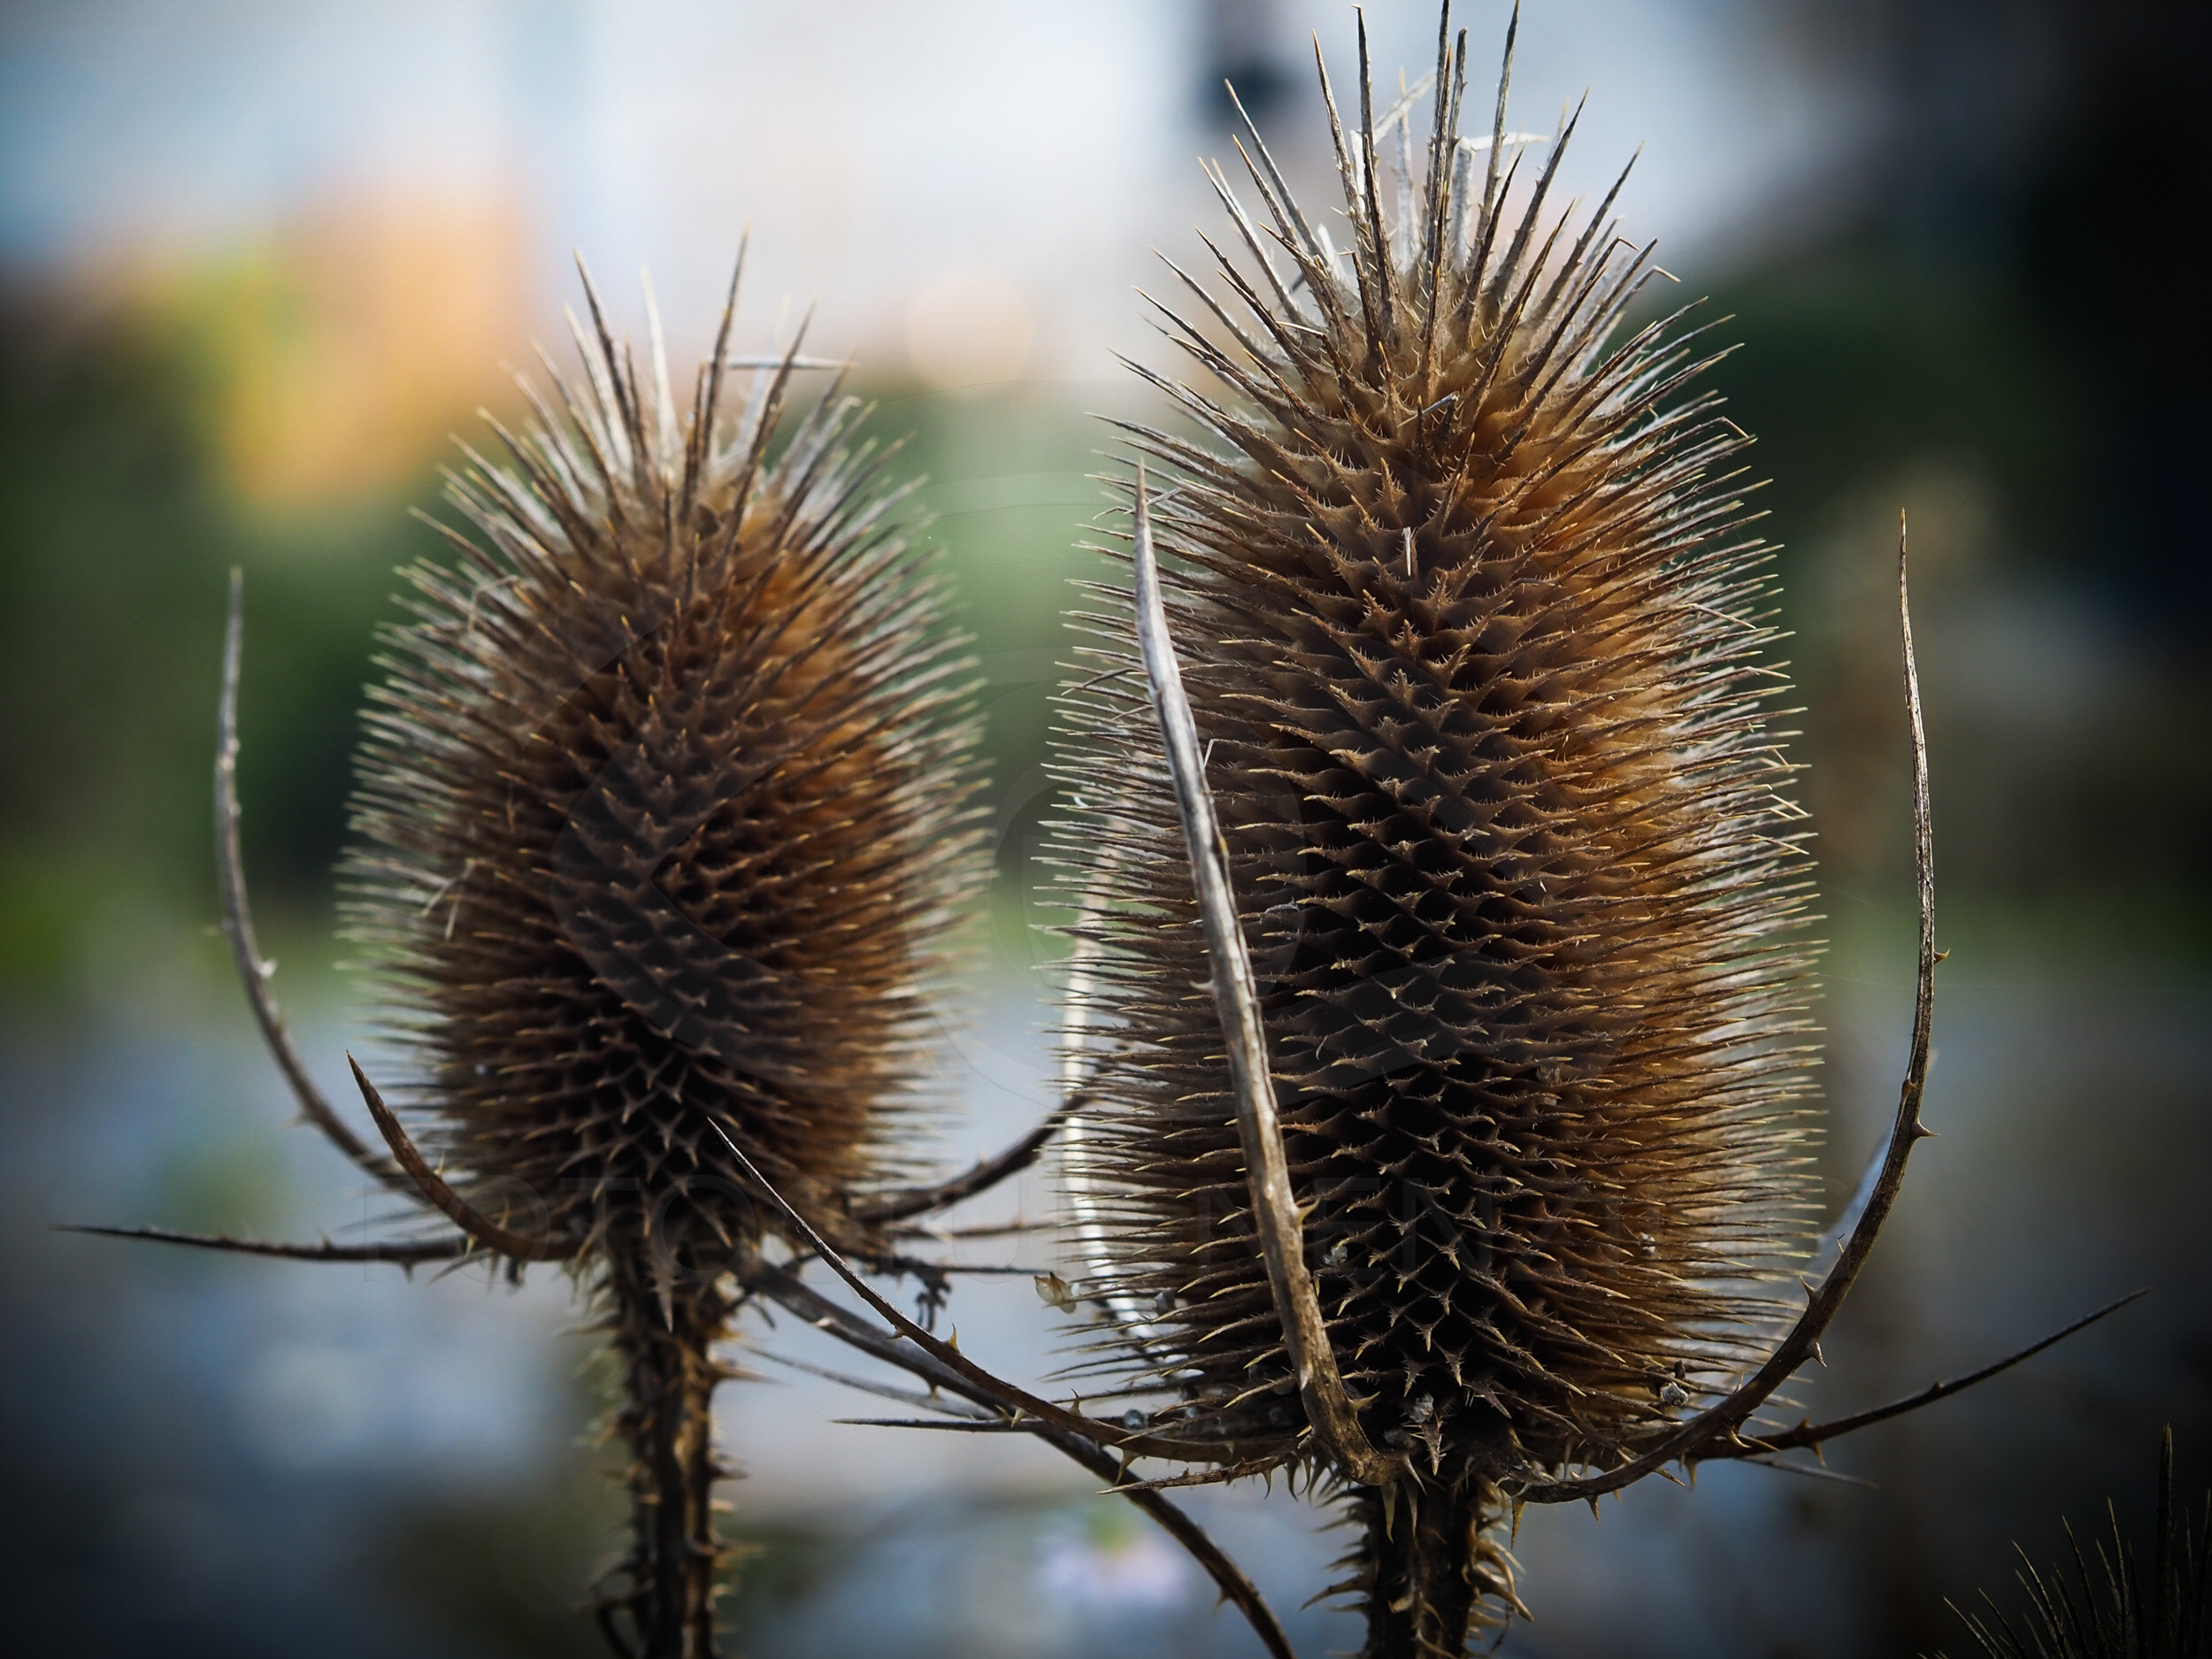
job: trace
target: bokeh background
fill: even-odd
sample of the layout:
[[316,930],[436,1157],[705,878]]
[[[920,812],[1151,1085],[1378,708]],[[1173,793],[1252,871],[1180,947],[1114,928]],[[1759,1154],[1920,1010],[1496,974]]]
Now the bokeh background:
[[[54,1233],[57,1221],[139,1221],[284,1237],[360,1236],[376,1205],[288,1111],[214,936],[208,773],[225,570],[246,572],[246,845],[282,997],[333,1094],[365,1012],[332,913],[356,704],[400,563],[430,553],[438,468],[535,337],[562,347],[574,248],[591,258],[620,326],[643,335],[639,267],[649,265],[680,365],[700,349],[742,226],[752,227],[740,349],[780,347],[813,305],[812,349],[850,354],[931,512],[988,677],[999,876],[978,928],[972,1018],[946,1028],[947,1160],[999,1144],[1041,1110],[1052,945],[1032,930],[1047,702],[1110,414],[1152,409],[1113,354],[1169,361],[1135,297],[1215,219],[1195,159],[1227,155],[1229,74],[1298,173],[1320,180],[1309,32],[1350,77],[1354,18],[1334,0],[710,4],[708,0],[54,0],[0,10],[0,1544],[5,1624],[26,1652],[480,1659],[595,1652],[578,1602],[618,1521],[588,1432],[605,1398],[566,1286],[204,1258]],[[2212,590],[2200,232],[2212,179],[2212,24],[2185,0],[1529,0],[1514,85],[1519,124],[1548,131],[1563,101],[1591,94],[1564,177],[1587,197],[1642,143],[1624,217],[1745,346],[1714,377],[1762,443],[1827,914],[1828,1178],[1839,1202],[1893,1103],[1910,1004],[1907,764],[1891,600],[1895,514],[1911,513],[1939,828],[1944,968],[1929,1145],[1805,1402],[1827,1414],[1955,1373],[2141,1284],[2154,1295],[1986,1389],[1831,1450],[1844,1485],[1725,1468],[1587,1511],[1531,1513],[1519,1540],[1536,1620],[1507,1639],[1519,1655],[1878,1655],[1963,1649],[1945,1600],[2009,1590],[2008,1540],[2052,1554],[2062,1517],[2147,1526],[2158,1425],[2174,1424],[2190,1490],[2212,1478]],[[757,1381],[725,1391],[733,1530],[754,1548],[731,1618],[750,1655],[1245,1655],[1257,1645],[1148,1525],[1036,1448],[833,1425],[875,1404],[770,1358],[840,1362],[788,1324],[747,1336]],[[1356,1646],[1355,1620],[1300,1604],[1334,1550],[1320,1514],[1284,1493],[1195,1496],[1315,1654]],[[1033,1379],[1056,1363],[1055,1316],[1020,1277],[963,1285],[951,1310],[969,1350]],[[1428,65],[1436,19],[1424,0],[1371,8],[1380,78]],[[975,1218],[1053,1215],[1042,1173],[975,1207]],[[1462,4],[1486,81],[1505,9]],[[1048,1233],[976,1256],[1050,1266]]]

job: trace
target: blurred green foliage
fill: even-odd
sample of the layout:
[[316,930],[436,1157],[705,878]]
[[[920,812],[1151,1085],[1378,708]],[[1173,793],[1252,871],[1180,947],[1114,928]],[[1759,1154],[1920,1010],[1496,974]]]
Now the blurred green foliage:
[[1763,502],[1793,547],[1826,506],[1852,490],[1886,483],[1912,464],[1933,456],[1986,474],[2001,491],[2017,526],[2057,527],[2080,511],[2074,474],[2057,464],[2074,446],[2063,390],[2064,368],[2016,296],[1966,272],[1914,268],[1893,253],[1857,250],[1793,261],[1741,276],[1707,299],[1690,320],[1716,319],[1711,338],[1738,348],[1713,378],[1729,396],[1729,414],[1757,438],[1753,471],[1767,480]]
[[1742,344],[1710,377],[1729,399],[1725,412],[1758,438],[1747,458],[1769,538],[1780,543],[1781,612],[1805,736],[1793,746],[1818,838],[1824,899],[1840,926],[1852,892],[1903,893],[1909,878],[1905,764],[1893,580],[1898,512],[1911,513],[1915,612],[1934,769],[1939,872],[1947,916],[1989,934],[1996,954],[2212,960],[2212,904],[2200,849],[2212,842],[2212,687],[2189,595],[2168,590],[2169,549],[2149,534],[2117,534],[2135,456],[2108,358],[2051,321],[2031,290],[2003,271],[1924,256],[1878,241],[1817,250],[1737,276],[1701,309],[1725,320],[1713,338]]
[[1110,567],[1081,543],[1111,541],[1107,491],[1091,474],[1108,471],[1112,433],[1058,387],[1020,386],[950,394],[885,388],[877,395],[869,432],[901,443],[890,467],[922,480],[914,504],[926,518],[922,536],[941,552],[954,591],[955,623],[971,637],[979,680],[988,784],[983,804],[994,855],[985,961],[988,972],[1018,973],[1061,951],[1035,925],[1062,919],[1041,898],[1047,874],[1034,862],[1044,849],[1043,820],[1051,816],[1052,789],[1045,772],[1054,692],[1074,642],[1064,618],[1082,602],[1077,580],[1105,577]]
[[202,418],[201,381],[184,344],[113,318],[63,318],[35,308],[12,319],[0,353],[0,678],[11,718],[0,731],[0,977],[10,995],[43,1000],[88,994],[79,977],[87,933],[212,913],[210,772],[227,568],[246,571],[249,633],[241,733],[247,853],[275,909],[319,902],[342,825],[348,752],[368,654],[368,630],[396,564],[426,543],[395,502],[361,503],[337,512],[278,521],[257,515],[228,493]]

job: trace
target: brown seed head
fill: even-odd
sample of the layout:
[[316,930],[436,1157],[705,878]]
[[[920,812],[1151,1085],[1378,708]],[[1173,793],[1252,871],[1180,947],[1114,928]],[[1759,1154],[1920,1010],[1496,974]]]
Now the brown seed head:
[[[1747,440],[1681,386],[1703,365],[1690,338],[1658,324],[1617,337],[1650,265],[1598,211],[1578,224],[1546,208],[1563,130],[1516,211],[1502,117],[1482,147],[1457,138],[1458,78],[1440,60],[1432,129],[1409,136],[1407,107],[1338,134],[1347,250],[1298,210],[1263,148],[1248,164],[1274,234],[1256,229],[1221,184],[1246,253],[1220,259],[1218,299],[1186,278],[1206,318],[1168,321],[1199,383],[1152,375],[1207,437],[1131,428],[1135,447],[1178,476],[1153,510],[1159,545],[1181,559],[1166,596],[1256,969],[1291,1171],[1331,1341],[1370,1435],[1454,1483],[1535,1465],[1597,1463],[1709,1394],[1758,1334],[1760,1278],[1804,1243],[1807,950],[1799,935],[1808,865],[1764,703],[1774,693],[1765,547],[1749,535],[1731,458]],[[1259,1252],[1187,857],[1122,588],[1101,586],[1061,768],[1076,805],[1060,836],[1092,982],[1080,1020],[1103,1056],[1078,1171],[1102,1240],[1091,1274],[1113,1307],[1102,1366],[1179,1397],[1174,1418],[1258,1457],[1305,1455],[1304,1421]]]
[[772,1182],[833,1233],[842,1199],[902,1171],[888,1134],[913,1095],[951,918],[978,875],[972,726],[935,586],[896,522],[868,447],[849,444],[857,407],[833,388],[785,433],[778,429],[795,364],[760,373],[741,419],[718,419],[729,318],[703,370],[687,420],[679,421],[657,344],[651,386],[603,330],[577,332],[589,384],[554,383],[559,413],[523,382],[538,412],[497,467],[476,456],[448,493],[478,538],[447,530],[456,562],[411,568],[412,624],[391,632],[361,751],[351,878],[354,927],[389,964],[396,1022],[423,1063],[430,1137],[478,1208],[579,1248],[694,1267],[726,1263],[772,1221],[710,1125],[726,1129]]

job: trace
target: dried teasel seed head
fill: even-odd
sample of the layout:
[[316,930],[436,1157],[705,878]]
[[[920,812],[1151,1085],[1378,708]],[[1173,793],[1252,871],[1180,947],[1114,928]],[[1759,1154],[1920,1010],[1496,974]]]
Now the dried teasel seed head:
[[[1732,458],[1747,440],[1684,384],[1711,359],[1670,320],[1622,334],[1651,264],[1613,233],[1610,194],[1587,219],[1548,206],[1566,129],[1505,159],[1504,104],[1479,145],[1457,135],[1466,44],[1441,35],[1431,121],[1407,99],[1377,119],[1363,77],[1359,120],[1336,127],[1348,248],[1298,208],[1256,134],[1248,162],[1263,229],[1214,176],[1244,246],[1166,326],[1198,372],[1191,385],[1148,373],[1204,435],[1130,427],[1134,448],[1171,474],[1151,514],[1170,570],[1165,597],[1256,969],[1289,1164],[1330,1341],[1372,1443],[1405,1451],[1423,1480],[1459,1496],[1457,1531],[1481,1542],[1480,1484],[1520,1470],[1609,1463],[1655,1425],[1708,1400],[1770,1328],[1763,1279],[1806,1243],[1809,950],[1801,936],[1808,864],[1767,704],[1777,693],[1765,547],[1749,534]],[[1098,586],[1059,767],[1074,804],[1059,841],[1086,982],[1078,1034],[1098,1067],[1074,1174],[1109,1318],[1098,1362],[1132,1389],[1157,1388],[1245,1460],[1313,1455],[1260,1250],[1188,863],[1123,586]],[[1463,1590],[1510,1599],[1501,1549],[1462,1544]],[[1370,1596],[1399,1597],[1405,1562],[1366,1565]]]
[[349,876],[353,933],[376,948],[388,976],[389,1021],[419,1064],[419,1134],[464,1205],[591,1283],[625,1376],[617,1429],[631,1452],[634,1543],[598,1603],[618,1649],[655,1659],[713,1652],[717,1561],[711,1393],[728,1371],[713,1355],[737,1305],[727,1279],[784,1221],[732,1148],[828,1237],[880,1257],[861,1201],[911,1171],[901,1148],[933,1045],[932,995],[961,906],[982,874],[973,717],[927,561],[909,543],[837,381],[795,421],[782,421],[799,351],[756,373],[741,417],[722,419],[730,314],[680,419],[655,319],[649,382],[608,334],[593,296],[580,388],[553,373],[553,404],[522,382],[536,412],[497,465],[474,454],[448,495],[475,534],[446,528],[454,561],[410,569],[414,621],[388,634],[360,755]]
[[859,406],[833,388],[779,435],[794,368],[761,370],[740,419],[724,421],[723,346],[702,371],[688,419],[680,421],[658,353],[650,385],[603,329],[577,334],[589,383],[554,382],[560,413],[523,381],[537,411],[499,466],[474,454],[448,494],[477,537],[448,530],[455,561],[409,569],[414,621],[388,634],[359,761],[350,878],[353,927],[388,966],[394,1024],[423,1064],[427,1136],[457,1187],[491,1213],[536,1204],[535,1230],[582,1247],[719,1253],[773,1224],[708,1125],[725,1128],[783,1193],[829,1226],[842,1199],[906,1171],[895,1141],[931,1033],[930,994],[959,904],[979,878],[972,722],[939,589],[895,517],[870,445],[849,442]]

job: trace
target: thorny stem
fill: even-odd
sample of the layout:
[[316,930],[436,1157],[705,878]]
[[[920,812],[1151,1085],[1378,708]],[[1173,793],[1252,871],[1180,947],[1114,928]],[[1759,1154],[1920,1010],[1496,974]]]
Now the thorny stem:
[[[1958,1379],[1936,1380],[1917,1392],[1872,1409],[1817,1424],[1809,1421],[1792,1430],[1746,1437],[1744,1446],[1709,1452],[1708,1457],[1756,1457],[1805,1447],[1817,1448],[1826,1441],[1920,1409],[1978,1385],[2031,1358],[2148,1294],[2147,1286],[2123,1296],[2032,1343]],[[1773,1464],[1794,1470],[1796,1465]]]
[[346,1056],[370,1113],[422,1199],[442,1212],[472,1239],[495,1253],[517,1262],[566,1260],[574,1256],[574,1246],[551,1240],[534,1240],[521,1236],[481,1214],[459,1195],[428,1164],[351,1054]]
[[[1126,1498],[1181,1543],[1215,1582],[1223,1597],[1239,1609],[1273,1659],[1295,1659],[1276,1616],[1245,1573],[1198,1525],[1149,1484],[1131,1482],[1125,1464],[1090,1440],[1025,1419],[1018,1429],[1047,1442],[1107,1483],[1107,1489]],[[879,1332],[810,1289],[787,1271],[756,1258],[742,1277],[746,1286],[774,1301],[799,1318],[873,1357],[908,1371],[938,1390],[1002,1414],[1006,1409],[997,1394],[897,1337]]]
[[397,1167],[376,1154],[349,1129],[311,1078],[290,1038],[267,980],[272,965],[261,956],[251,918],[242,855],[236,772],[238,752],[237,716],[242,644],[242,572],[234,567],[230,574],[214,770],[215,837],[224,933],[231,946],[236,969],[266,1046],[307,1120],[314,1124],[356,1166],[389,1189],[412,1194],[410,1180]]
[[1360,1659],[1463,1659],[1471,1636],[1502,1620],[1483,1604],[1493,1600],[1527,1617],[1513,1587],[1514,1563],[1496,1536],[1505,1519],[1506,1504],[1494,1485],[1478,1479],[1456,1486],[1432,1486],[1408,1494],[1371,1488],[1358,1489],[1350,1504],[1362,1532],[1355,1583],[1363,1591],[1368,1634]]
[[941,1339],[887,1302],[765,1177],[719,1124],[709,1119],[708,1126],[721,1139],[742,1172],[793,1225],[812,1252],[902,1339],[981,1391],[999,1408],[1127,1456],[1155,1455],[1189,1461],[1220,1461],[1236,1455],[1234,1442],[1194,1440],[1132,1429],[1116,1429],[1005,1381],[961,1353],[956,1342]]
[[[726,1337],[734,1306],[708,1275],[687,1274],[664,1294],[644,1260],[610,1252],[607,1293],[612,1304],[607,1325],[626,1373],[625,1400],[617,1427],[628,1447],[633,1539],[621,1571],[626,1585],[599,1603],[602,1628],[637,1659],[709,1659],[716,1653],[714,1610],[718,1570],[728,1549],[716,1535],[715,1481],[731,1472],[718,1458],[713,1443],[712,1395],[717,1383],[728,1374],[712,1357],[715,1345]],[[626,1614],[635,1642],[622,1643],[611,1620],[617,1611]]]
[[363,1263],[381,1263],[409,1268],[427,1263],[457,1261],[470,1251],[473,1241],[465,1236],[424,1240],[398,1240],[351,1245],[336,1244],[326,1240],[311,1245],[231,1238],[226,1234],[203,1235],[150,1226],[126,1227],[64,1225],[57,1230],[91,1235],[159,1242],[227,1253],[280,1259]]
[[1034,1129],[999,1154],[979,1161],[964,1172],[932,1185],[908,1188],[854,1208],[854,1218],[864,1224],[883,1225],[949,1208],[1030,1167],[1069,1118],[1082,1104],[1079,1092],[1071,1092]]

